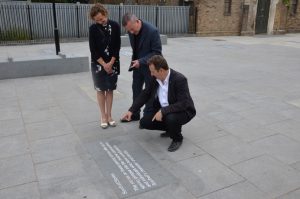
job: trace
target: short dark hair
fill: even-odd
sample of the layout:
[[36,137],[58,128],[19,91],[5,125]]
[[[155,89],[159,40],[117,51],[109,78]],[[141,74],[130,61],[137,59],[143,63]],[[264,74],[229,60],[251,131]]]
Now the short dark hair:
[[129,21],[137,20],[138,18],[133,14],[128,12],[124,14],[122,18],[122,26],[125,27]]
[[159,71],[160,68],[161,70],[161,68],[165,70],[168,70],[169,68],[168,64],[164,57],[161,55],[156,55],[152,56],[148,61],[147,64],[149,65],[153,64],[155,68],[156,71]]
[[99,13],[103,14],[102,15],[107,17],[108,16],[108,12],[106,8],[101,4],[100,3],[96,3],[95,5],[91,7],[90,12],[90,18],[93,20],[95,16]]

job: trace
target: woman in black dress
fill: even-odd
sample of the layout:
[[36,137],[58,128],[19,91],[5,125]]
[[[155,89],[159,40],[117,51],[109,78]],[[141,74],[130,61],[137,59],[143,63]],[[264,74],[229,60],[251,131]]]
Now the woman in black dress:
[[91,70],[94,83],[95,90],[97,91],[97,99],[100,109],[101,114],[100,119],[101,127],[106,128],[109,126],[116,126],[116,123],[113,119],[111,114],[113,99],[113,90],[115,90],[117,86],[118,75],[120,71],[119,54],[121,42],[120,33],[120,27],[118,23],[114,21],[108,19],[108,11],[101,4],[97,3],[91,8],[90,13],[90,17],[95,23],[89,27],[89,43],[91,54]]

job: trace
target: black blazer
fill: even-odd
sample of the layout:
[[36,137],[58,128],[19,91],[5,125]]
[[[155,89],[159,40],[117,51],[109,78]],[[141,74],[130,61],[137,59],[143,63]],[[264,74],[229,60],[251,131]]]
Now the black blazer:
[[111,57],[115,57],[118,61],[119,57],[119,53],[121,45],[120,27],[118,23],[112,20],[108,20],[108,25],[110,25],[112,29],[111,32],[111,36],[109,46],[109,50],[110,56],[107,56],[105,52],[104,52],[106,47],[108,43],[107,39],[105,36],[103,31],[101,31],[101,27],[102,25],[94,23],[89,28],[89,44],[91,55],[91,61],[97,64],[97,60],[101,57],[105,62],[110,61]]
[[[135,51],[137,58],[142,66],[147,67],[147,63],[148,59],[154,55],[160,55],[162,50],[162,47],[159,33],[158,29],[149,23],[143,21],[142,24],[143,22],[142,28],[140,33],[141,35],[139,42],[139,46],[138,47]],[[128,32],[130,42],[132,49],[134,49],[135,43],[134,35]]]
[[[171,71],[169,80],[168,97],[169,106],[163,107],[161,109],[163,116],[171,113],[182,112],[186,112],[189,122],[196,114],[196,112],[193,101],[190,94],[187,79],[184,75],[170,68]],[[157,91],[159,85],[155,78],[153,77],[148,87],[142,91],[140,95],[134,101],[132,105],[129,110],[131,112],[135,112],[141,108],[145,103],[149,102],[153,103],[153,107],[157,107],[156,103],[158,102]]]

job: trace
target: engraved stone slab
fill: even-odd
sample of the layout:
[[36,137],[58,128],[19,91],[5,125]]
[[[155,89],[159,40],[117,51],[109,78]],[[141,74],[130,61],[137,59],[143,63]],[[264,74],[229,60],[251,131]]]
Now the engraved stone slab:
[[97,140],[85,144],[96,161],[105,177],[111,182],[119,197],[122,198],[133,196],[145,192],[166,186],[166,185],[177,181],[177,179],[169,172],[165,169],[148,153],[137,143],[131,140],[129,136],[121,136],[113,138]]

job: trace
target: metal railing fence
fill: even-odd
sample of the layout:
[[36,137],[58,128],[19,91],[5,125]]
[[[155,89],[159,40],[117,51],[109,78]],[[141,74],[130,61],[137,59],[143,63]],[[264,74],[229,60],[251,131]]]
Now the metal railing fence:
[[[53,26],[53,20],[52,3],[37,3],[15,2],[4,2],[0,4],[0,44],[8,44],[12,41],[32,41],[53,40],[54,35]],[[183,34],[188,33],[189,23],[189,7],[183,6],[162,6],[140,5],[105,5],[109,13],[109,18],[121,24],[121,17],[127,12],[131,12],[137,15],[141,19],[149,22],[158,27],[161,34],[166,34],[170,35],[175,34]],[[60,38],[64,39],[71,38],[88,38],[88,29],[92,22],[89,18],[88,14],[92,4],[66,4],[56,3],[56,15]],[[122,34],[126,34],[124,29],[122,26]]]

